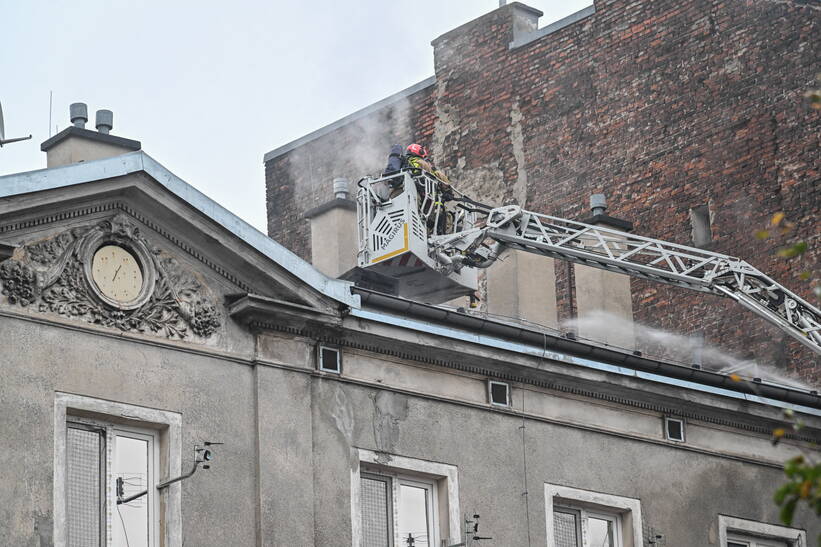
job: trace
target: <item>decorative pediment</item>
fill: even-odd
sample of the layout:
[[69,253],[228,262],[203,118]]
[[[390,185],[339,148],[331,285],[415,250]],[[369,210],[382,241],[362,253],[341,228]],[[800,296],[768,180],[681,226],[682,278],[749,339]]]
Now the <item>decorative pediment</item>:
[[121,213],[90,226],[70,229],[50,238],[18,247],[12,257],[0,262],[0,286],[9,303],[125,331],[148,332],[171,338],[209,338],[222,326],[223,318],[208,288],[197,274],[186,269],[173,257],[152,244],[141,232],[139,226],[126,215]]

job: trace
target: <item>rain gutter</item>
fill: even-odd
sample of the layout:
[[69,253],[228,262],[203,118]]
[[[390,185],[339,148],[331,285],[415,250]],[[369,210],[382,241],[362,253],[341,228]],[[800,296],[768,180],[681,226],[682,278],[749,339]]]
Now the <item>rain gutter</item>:
[[361,297],[363,308],[350,308],[349,315],[365,319],[499,349],[530,355],[583,367],[723,396],[792,410],[821,417],[821,397],[815,394],[768,383],[736,382],[728,375],[651,359],[514,325],[498,322],[357,287],[351,290]]

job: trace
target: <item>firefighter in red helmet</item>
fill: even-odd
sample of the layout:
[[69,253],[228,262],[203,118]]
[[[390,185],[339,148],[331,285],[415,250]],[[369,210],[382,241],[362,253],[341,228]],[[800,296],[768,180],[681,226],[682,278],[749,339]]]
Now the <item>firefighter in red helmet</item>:
[[414,142],[406,148],[406,163],[409,168],[427,172],[431,174],[442,182],[448,184],[449,180],[443,172],[435,168],[432,162],[428,158],[429,154],[427,149],[423,146]]

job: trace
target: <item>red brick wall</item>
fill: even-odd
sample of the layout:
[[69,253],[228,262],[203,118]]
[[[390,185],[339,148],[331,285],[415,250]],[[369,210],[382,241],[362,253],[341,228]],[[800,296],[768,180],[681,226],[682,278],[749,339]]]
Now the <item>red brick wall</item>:
[[433,87],[428,87],[341,127],[265,163],[266,193],[269,235],[306,260],[311,258],[310,226],[304,215],[307,211],[333,199],[332,182],[335,177],[346,177],[350,180],[351,199],[354,195],[356,181],[363,176],[380,172],[386,164],[391,143],[428,142],[433,132],[434,118],[432,102]]
[[[462,188],[487,201],[517,200],[533,210],[574,219],[587,216],[589,195],[601,191],[608,196],[609,214],[635,222],[635,233],[691,245],[690,208],[710,204],[714,251],[740,256],[808,299],[810,286],[796,277],[803,269],[818,272],[821,189],[818,112],[809,109],[802,97],[821,68],[821,8],[818,3],[781,0],[597,0],[593,15],[511,51],[514,17],[523,12],[520,4],[507,5],[434,40],[437,86],[416,104],[410,131],[415,141],[429,138],[437,161]],[[634,309],[636,320],[686,334],[702,332],[708,340],[741,356],[754,356],[761,363],[794,367],[817,381],[812,354],[731,301],[679,289],[633,280]],[[304,256],[307,226],[293,232],[290,221],[306,209],[293,190],[301,181],[280,175],[294,152],[266,166],[270,234]],[[753,235],[778,210],[796,223],[795,237],[810,240],[812,251],[796,261],[787,262],[774,255],[775,243],[758,241]],[[564,267],[558,267],[558,287],[560,318],[567,318],[572,310]],[[330,143],[355,136],[355,132],[324,139]],[[324,182],[335,174],[323,171]]]

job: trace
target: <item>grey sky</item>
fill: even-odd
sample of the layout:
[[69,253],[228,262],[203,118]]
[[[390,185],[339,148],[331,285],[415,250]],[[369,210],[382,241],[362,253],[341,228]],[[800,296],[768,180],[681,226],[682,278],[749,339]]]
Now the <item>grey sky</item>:
[[[0,93],[8,138],[33,133],[34,139],[0,148],[0,175],[45,167],[45,157],[38,144],[48,137],[49,91],[54,93],[52,130],[68,126],[68,104],[86,101],[92,128],[96,109],[114,110],[114,134],[142,141],[143,149],[167,168],[261,230],[265,231],[264,178],[262,160],[264,153],[434,74],[431,40],[453,28],[498,7],[498,0],[416,0],[412,2],[315,0],[310,2],[260,1],[141,1],[83,0],[63,2],[0,0],[0,19],[3,23],[3,50],[0,56]],[[545,12],[540,27],[592,4],[592,0],[533,0],[526,3]]]

